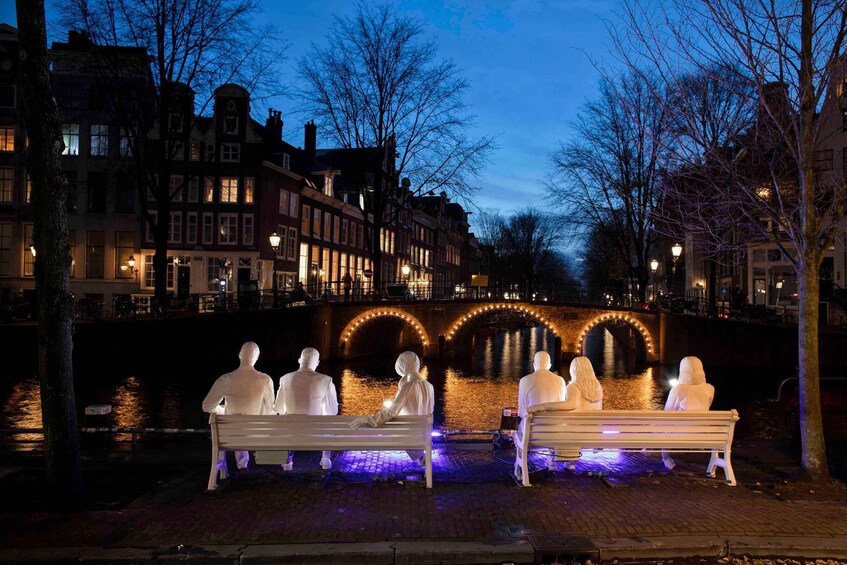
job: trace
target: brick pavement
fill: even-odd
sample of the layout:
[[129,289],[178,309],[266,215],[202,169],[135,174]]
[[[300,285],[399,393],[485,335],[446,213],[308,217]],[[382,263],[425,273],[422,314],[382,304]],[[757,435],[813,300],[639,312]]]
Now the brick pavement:
[[[12,503],[0,504],[0,544],[6,548],[73,547],[209,546],[326,542],[373,542],[409,540],[502,541],[525,539],[529,536],[578,534],[596,538],[634,538],[656,536],[746,536],[828,538],[847,536],[847,500],[812,501],[783,499],[779,469],[791,469],[792,462],[778,451],[759,446],[738,447],[733,455],[739,487],[729,487],[719,480],[703,477],[708,455],[684,455],[677,458],[679,466],[672,473],[665,470],[658,455],[603,453],[578,461],[576,471],[547,472],[540,457],[534,459],[533,488],[521,488],[512,477],[513,450],[494,451],[486,444],[467,449],[439,446],[434,457],[434,489],[424,489],[423,473],[402,453],[335,453],[333,470],[325,472],[318,467],[318,453],[297,453],[294,472],[284,472],[276,466],[253,466],[249,472],[236,472],[218,493],[204,493],[209,466],[200,451],[168,466],[166,458],[150,464],[144,454],[108,463],[88,474],[90,483],[107,473],[110,483],[101,495],[115,504],[64,516],[26,503],[25,492]],[[159,473],[149,488],[138,486],[139,492],[124,492],[140,474]],[[14,471],[0,477],[0,488],[30,483],[14,483]],[[599,471],[609,472],[609,477],[588,476]]]

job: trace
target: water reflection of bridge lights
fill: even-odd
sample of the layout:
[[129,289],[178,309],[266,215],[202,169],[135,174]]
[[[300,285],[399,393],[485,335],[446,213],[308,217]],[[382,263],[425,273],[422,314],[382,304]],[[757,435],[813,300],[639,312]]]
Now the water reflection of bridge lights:
[[378,318],[385,317],[391,317],[399,319],[411,326],[414,331],[416,332],[424,347],[428,346],[428,339],[425,331],[421,324],[413,317],[403,311],[388,309],[380,309],[382,310],[368,312],[359,316],[349,323],[342,333],[342,341],[347,342],[356,332],[363,325]]
[[582,349],[586,335],[594,328],[605,323],[614,322],[619,322],[626,323],[639,332],[643,340],[648,353],[652,354],[654,350],[653,343],[648,330],[636,319],[625,314],[617,313],[599,316],[586,325],[580,333],[576,345],[578,350]]
[[451,340],[454,336],[464,325],[478,316],[496,311],[510,311],[529,315],[542,324],[555,335],[559,335],[558,331],[551,321],[532,309],[525,306],[508,304],[509,305],[487,305],[476,309],[464,315],[456,322],[451,326],[446,335],[446,340]]

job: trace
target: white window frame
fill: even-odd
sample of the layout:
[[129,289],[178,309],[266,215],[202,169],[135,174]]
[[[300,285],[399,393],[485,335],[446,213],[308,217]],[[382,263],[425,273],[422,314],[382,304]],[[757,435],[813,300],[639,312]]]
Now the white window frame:
[[238,177],[231,177],[221,177],[220,182],[220,192],[219,201],[223,204],[235,204],[238,202],[239,182]]
[[288,227],[287,248],[287,252],[286,256],[288,260],[292,260],[292,261],[297,259],[296,252],[297,254],[297,229],[292,227]]
[[196,212],[187,212],[186,231],[186,243],[191,244],[196,244],[198,236],[198,216]]
[[254,218],[254,214],[243,214],[242,223],[242,244],[245,246],[252,246],[254,242],[254,224],[253,222]]
[[205,245],[209,245],[213,244],[214,234],[214,218],[213,214],[209,213],[203,213],[202,234],[202,243]]
[[182,212],[171,212],[168,229],[168,243],[182,243]]
[[218,217],[219,228],[218,233],[218,243],[221,245],[237,245],[238,239],[238,213],[220,213]]
[[107,157],[109,152],[109,127],[105,124],[91,124],[89,130],[90,134],[89,143],[89,155],[95,157]]
[[61,155],[79,156],[79,150],[80,137],[79,128],[79,124],[62,124],[62,131],[64,146],[65,146]]

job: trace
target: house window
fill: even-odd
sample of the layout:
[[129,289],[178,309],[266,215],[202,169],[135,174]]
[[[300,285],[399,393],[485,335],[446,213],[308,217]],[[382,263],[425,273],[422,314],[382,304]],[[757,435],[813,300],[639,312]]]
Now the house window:
[[129,136],[124,129],[121,128],[119,138],[119,150],[120,156],[124,157],[128,157],[133,155],[132,150],[132,146],[131,141]]
[[182,212],[171,212],[168,230],[168,243],[181,243],[182,239]]
[[169,195],[172,202],[182,202],[183,198],[182,196],[183,186],[183,176],[179,175],[171,175],[169,178]]
[[73,155],[75,156],[79,154],[79,124],[62,124],[63,141],[65,146],[62,152],[63,155]]
[[32,189],[32,184],[31,179],[29,174],[27,174],[26,177],[25,201],[26,205],[31,203]]
[[364,230],[363,225],[359,224],[357,229],[358,233],[358,247],[360,248],[364,248]]
[[239,121],[237,116],[225,116],[224,121],[224,134],[238,134],[238,129]]
[[237,243],[238,223],[238,214],[220,214],[219,219],[219,244],[226,245],[234,245]]
[[244,204],[252,204],[254,201],[254,177],[245,177]]
[[320,228],[321,224],[321,211],[317,209],[313,209],[312,234],[313,238],[320,238],[321,232]]
[[135,212],[135,201],[137,188],[135,184],[136,180],[134,176],[130,174],[123,173],[118,175],[116,180],[117,190],[116,212],[129,214]]
[[290,227],[288,228],[287,249],[287,259],[292,261],[296,259],[297,232],[295,228]]
[[0,167],[0,203],[12,203],[13,175],[13,167]]
[[304,204],[302,208],[301,225],[301,233],[304,235],[309,235],[309,230],[310,208],[309,206]]
[[237,203],[238,195],[238,177],[221,177],[221,184],[220,203]]
[[333,243],[339,243],[340,219],[338,216],[333,216]]
[[173,133],[183,133],[183,117],[182,113],[175,112],[171,112],[168,116],[168,123],[169,131]]
[[15,86],[5,85],[0,87],[0,108],[16,108],[16,93]]
[[212,244],[213,240],[213,218],[212,214],[203,214],[203,227],[202,240],[203,244]]
[[211,177],[205,177],[204,184],[204,188],[203,203],[212,203],[214,196],[214,179]]
[[289,170],[290,170],[290,155],[284,152],[283,156],[282,165],[284,169]]
[[[144,287],[154,287],[154,283],[155,279],[154,274],[153,255],[145,255],[144,276]],[[167,288],[174,288],[174,272],[173,257],[169,255],[166,259],[167,270],[166,275],[166,284]]]
[[133,278],[133,273],[127,262],[129,257],[133,255],[133,249],[134,245],[133,236],[133,232],[129,231],[117,231],[115,235],[115,278],[120,279],[129,279]]
[[87,184],[88,192],[88,204],[87,208],[88,212],[99,213],[104,213],[106,210],[106,196],[107,190],[105,173],[99,172],[89,172]]
[[325,212],[323,217],[324,221],[323,238],[326,241],[330,241],[331,237],[331,230],[332,226],[331,221],[331,215],[329,212]]
[[253,244],[254,227],[253,222],[253,214],[243,214],[243,231],[242,244],[246,246],[252,246]]
[[90,156],[108,156],[108,125],[90,125]]
[[240,145],[236,143],[221,143],[221,162],[238,162],[240,157]]
[[29,277],[34,276],[34,259],[30,247],[33,243],[33,224],[24,224],[23,251],[23,275]]
[[198,202],[199,196],[199,177],[191,177],[188,184],[188,195],[187,193],[188,202],[194,203]]
[[279,214],[287,215],[289,210],[289,199],[290,193],[286,190],[281,188],[279,194]]
[[328,196],[333,196],[333,176],[327,175],[324,182],[324,194]]
[[197,215],[196,213],[188,213],[187,218],[187,224],[186,243],[195,244],[197,241],[198,230]]
[[0,151],[7,152],[13,152],[15,148],[14,144],[15,138],[15,130],[14,126],[0,126]]
[[12,223],[0,223],[0,277],[9,277],[11,274],[11,261],[12,229]]
[[86,232],[86,278],[98,278],[102,279],[104,276],[104,257],[105,232],[100,230],[92,230]]
[[347,244],[348,234],[348,222],[346,219],[341,221],[341,244]]
[[823,150],[814,151],[814,169],[817,171],[828,171],[833,169],[833,149],[825,149]]
[[293,218],[297,218],[297,213],[299,205],[299,197],[296,193],[291,193],[290,197],[289,214]]
[[190,143],[190,161],[200,161],[200,143]]

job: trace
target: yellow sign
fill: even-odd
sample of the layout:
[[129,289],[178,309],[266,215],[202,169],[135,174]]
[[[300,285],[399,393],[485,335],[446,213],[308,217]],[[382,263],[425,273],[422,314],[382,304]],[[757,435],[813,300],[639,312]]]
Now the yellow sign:
[[472,287],[488,287],[488,275],[472,275],[471,284]]

